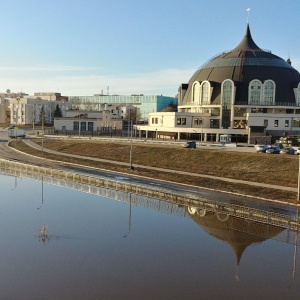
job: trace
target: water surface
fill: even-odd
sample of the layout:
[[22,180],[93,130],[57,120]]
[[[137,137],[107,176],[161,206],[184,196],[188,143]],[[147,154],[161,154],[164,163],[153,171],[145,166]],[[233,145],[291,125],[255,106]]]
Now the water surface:
[[[61,188],[29,179],[0,175],[0,267],[0,299],[296,299],[300,298],[299,276],[294,266],[295,248],[293,244],[283,242],[288,233],[282,229],[239,220],[232,218],[221,221],[212,213],[203,217],[189,214],[187,209],[183,208],[183,215],[173,215],[73,190]],[[43,226],[47,227],[48,239],[43,240],[40,235],[40,231]],[[230,229],[230,225],[240,227],[240,231]],[[264,238],[266,232],[270,235],[269,239]],[[251,234],[246,232],[250,228]]]

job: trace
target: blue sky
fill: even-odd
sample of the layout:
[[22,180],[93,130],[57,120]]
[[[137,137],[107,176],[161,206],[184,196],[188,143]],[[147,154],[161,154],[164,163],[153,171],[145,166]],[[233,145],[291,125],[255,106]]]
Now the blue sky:
[[102,92],[106,94],[108,85],[110,94],[162,94],[168,96],[176,96],[180,83],[186,83],[196,70],[207,60],[223,51],[233,49],[240,41],[245,33],[247,18],[246,9],[250,7],[250,25],[252,36],[257,45],[285,59],[290,56],[293,66],[300,71],[300,40],[299,36],[300,20],[299,16],[300,1],[296,0],[188,0],[184,1],[172,0],[39,0],[3,0],[0,5],[1,13],[1,38],[0,93],[9,89],[13,92],[25,92],[31,95],[35,92],[59,92],[65,95],[91,95]]

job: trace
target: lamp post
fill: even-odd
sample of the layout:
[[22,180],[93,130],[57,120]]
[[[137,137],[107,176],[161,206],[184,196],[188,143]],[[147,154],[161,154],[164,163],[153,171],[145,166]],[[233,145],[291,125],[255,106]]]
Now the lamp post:
[[34,131],[35,119],[35,107],[33,103],[32,105],[32,119],[33,133],[34,135]]
[[131,132],[130,130],[131,134],[130,149],[130,165],[129,169],[132,170],[134,170],[134,168],[132,164],[132,157],[133,147],[132,142],[133,144],[132,137],[132,120],[130,124],[131,126]]
[[80,123],[80,111],[79,114],[78,119],[79,117],[78,126],[78,133],[80,139],[80,132],[81,128]]
[[44,151],[44,111],[42,114],[42,156],[44,153],[43,154]]
[[203,120],[204,122],[203,116],[203,112],[202,99],[201,101],[201,146],[203,143]]

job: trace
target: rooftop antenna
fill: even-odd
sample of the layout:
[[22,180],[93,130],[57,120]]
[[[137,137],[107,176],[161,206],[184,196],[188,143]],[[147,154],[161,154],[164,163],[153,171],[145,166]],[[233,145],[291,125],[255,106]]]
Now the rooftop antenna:
[[246,12],[247,10],[247,24],[249,24],[250,12],[250,8],[247,8]]

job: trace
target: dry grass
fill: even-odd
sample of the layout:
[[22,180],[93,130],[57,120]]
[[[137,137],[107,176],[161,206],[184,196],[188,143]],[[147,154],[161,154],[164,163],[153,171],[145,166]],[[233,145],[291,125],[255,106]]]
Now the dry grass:
[[[184,171],[201,174],[213,175],[217,176],[292,187],[297,187],[298,171],[298,156],[278,155],[269,155],[215,150],[191,149],[185,149],[171,146],[147,145],[133,145],[133,163],[141,165]],[[121,166],[113,163],[114,160],[129,163],[130,144],[90,141],[44,140],[44,147],[61,152],[111,160],[112,163],[105,163],[86,160],[80,161],[80,164],[98,168],[112,170],[127,173],[131,173],[127,166]],[[267,188],[259,188],[243,184],[238,184],[228,183],[221,180],[215,180],[204,178],[153,171],[143,168],[135,168],[134,174],[164,180],[188,184],[230,192],[290,202],[294,202],[296,198],[296,193],[288,192]],[[44,152],[44,157],[51,159],[69,162],[78,163],[78,159],[63,156],[55,155]],[[41,157],[41,152],[34,149],[23,143],[12,144],[22,151],[36,155]]]

